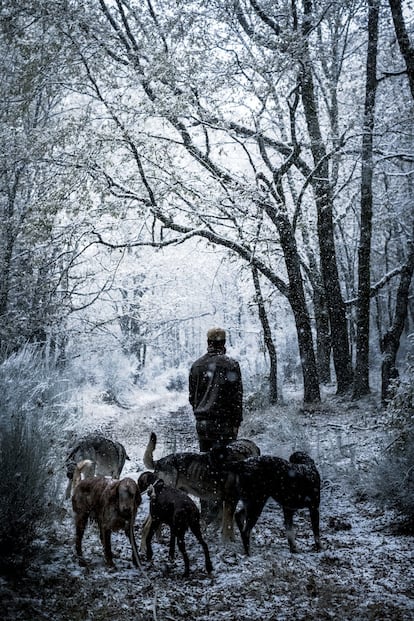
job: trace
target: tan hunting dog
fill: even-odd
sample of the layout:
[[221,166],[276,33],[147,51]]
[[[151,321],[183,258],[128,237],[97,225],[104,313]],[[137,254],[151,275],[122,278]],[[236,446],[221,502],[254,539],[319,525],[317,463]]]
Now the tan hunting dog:
[[102,477],[96,477],[81,479],[82,471],[90,465],[90,460],[82,460],[74,470],[74,487],[72,497],[72,505],[75,517],[76,541],[76,551],[79,563],[82,567],[87,565],[82,552],[82,542],[85,529],[89,520],[96,520],[99,530],[100,537],[104,550],[105,559],[108,566],[113,568],[114,566],[111,543],[111,531],[123,530],[130,542],[132,550],[132,561],[136,567],[140,565],[134,532],[134,527],[137,510],[141,502],[141,496],[136,482],[128,477],[118,480]]

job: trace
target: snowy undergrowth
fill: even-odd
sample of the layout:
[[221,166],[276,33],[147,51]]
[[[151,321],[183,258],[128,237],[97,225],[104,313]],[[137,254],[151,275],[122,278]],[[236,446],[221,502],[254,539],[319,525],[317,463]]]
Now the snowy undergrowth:
[[44,523],[49,524],[53,517],[58,480],[55,474],[55,465],[60,454],[58,448],[63,415],[61,402],[66,401],[65,388],[56,373],[50,371],[45,361],[36,349],[28,346],[11,356],[0,365],[0,473],[0,543],[1,551],[0,566],[9,570],[21,570],[21,566],[27,563],[32,553],[32,543],[38,528]]
[[365,490],[380,506],[397,510],[404,518],[405,526],[410,532],[414,533],[414,361],[409,357],[405,378],[399,380],[395,387],[387,409],[389,420],[387,445],[380,456],[377,466],[369,474],[366,478]]

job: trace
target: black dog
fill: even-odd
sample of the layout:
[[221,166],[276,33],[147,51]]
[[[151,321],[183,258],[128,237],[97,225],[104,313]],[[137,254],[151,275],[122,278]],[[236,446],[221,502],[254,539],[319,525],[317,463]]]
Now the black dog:
[[248,439],[239,439],[231,442],[227,445],[220,446],[208,452],[202,453],[189,452],[170,454],[155,461],[153,453],[156,447],[157,438],[155,433],[151,433],[150,438],[143,457],[145,467],[152,471],[167,484],[203,499],[218,501],[224,501],[223,509],[222,530],[224,538],[233,538],[233,512],[230,516],[226,509],[226,499],[222,488],[221,473],[216,471],[216,463],[220,463],[222,467],[226,461],[233,462],[260,455],[260,449],[254,442]]
[[143,472],[138,479],[138,487],[141,493],[147,489],[150,500],[150,512],[151,520],[144,525],[146,550],[148,560],[151,560],[153,554],[151,543],[152,538],[157,529],[164,523],[170,527],[170,540],[169,553],[170,559],[174,558],[176,540],[183,557],[185,566],[184,576],[189,577],[189,560],[185,546],[184,537],[187,530],[191,530],[201,545],[205,556],[205,564],[208,574],[213,570],[207,545],[202,536],[200,526],[200,512],[191,498],[182,491],[167,485],[152,472]]
[[[223,487],[222,495],[228,505],[228,513],[234,512],[238,501],[242,500],[242,507],[235,515],[236,522],[239,528],[246,554],[249,554],[250,537],[251,531],[257,522],[267,501],[270,496],[282,506],[287,537],[291,552],[295,552],[296,548],[293,527],[293,516],[296,510],[303,508],[309,508],[316,549],[320,551],[319,511],[320,497],[320,476],[314,462],[305,452],[295,452],[290,456],[289,461],[277,457],[269,456],[252,457],[244,461],[228,463],[224,461],[221,466],[221,479]],[[219,463],[223,458],[223,453],[216,455],[216,467],[220,467]]]

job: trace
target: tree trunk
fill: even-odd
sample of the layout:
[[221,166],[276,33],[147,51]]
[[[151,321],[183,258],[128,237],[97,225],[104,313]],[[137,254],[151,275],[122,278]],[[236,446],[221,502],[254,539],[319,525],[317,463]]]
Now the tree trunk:
[[259,316],[263,331],[265,345],[269,355],[270,364],[269,381],[269,399],[270,403],[275,404],[278,400],[277,377],[277,351],[272,337],[271,330],[266,311],[263,299],[260,283],[258,271],[256,267],[252,265],[252,273],[255,290]]
[[370,392],[369,383],[369,343],[370,321],[370,283],[371,261],[372,211],[373,199],[372,192],[373,170],[373,134],[375,119],[375,105],[377,86],[376,72],[377,64],[379,5],[378,0],[369,0],[368,23],[368,43],[366,65],[366,84],[362,146],[360,239],[358,254],[358,295],[356,328],[357,332],[356,345],[356,361],[353,392],[353,398],[357,399]]
[[394,318],[392,325],[381,339],[380,345],[383,356],[381,371],[382,371],[381,397],[384,405],[389,397],[390,381],[398,377],[398,373],[396,365],[396,358],[399,347],[401,335],[403,331],[408,312],[408,299],[410,287],[414,270],[414,242],[410,242],[409,249],[409,253],[405,264],[402,270],[396,298]]
[[333,358],[337,382],[337,394],[344,394],[350,389],[352,382],[352,370],[345,307],[340,287],[334,239],[333,220],[333,203],[327,154],[321,133],[312,73],[312,67],[306,42],[305,41],[301,76],[300,77],[302,102],[305,114],[307,128],[311,142],[311,149],[314,166],[317,171],[313,176],[312,183],[317,207],[318,227],[318,235],[320,250],[321,269],[330,321]]
[[310,284],[310,292],[313,302],[315,321],[317,366],[319,379],[322,384],[329,384],[331,381],[331,370],[330,366],[331,354],[331,341],[329,321],[329,315],[326,303],[325,292],[321,278],[320,271],[317,265],[316,258],[307,240],[307,236],[306,232],[302,231],[302,235],[306,241],[308,262],[307,272]]
[[331,337],[329,329],[329,317],[325,299],[320,287],[316,286],[313,290],[313,301],[315,316],[316,338],[317,364],[318,371],[320,382],[325,385],[331,383],[330,354],[331,356]]
[[395,30],[401,53],[405,61],[409,85],[413,99],[414,99],[414,48],[410,41],[410,39],[406,27],[402,10],[402,5],[401,0],[389,0]]
[[267,214],[276,225],[279,235],[289,281],[289,288],[288,299],[294,315],[303,374],[304,390],[304,403],[314,403],[320,401],[319,379],[315,357],[310,317],[307,308],[299,256],[293,229],[285,211],[283,190],[280,181],[277,192],[273,193],[274,198],[278,197],[280,203],[275,207],[266,201],[263,205]]

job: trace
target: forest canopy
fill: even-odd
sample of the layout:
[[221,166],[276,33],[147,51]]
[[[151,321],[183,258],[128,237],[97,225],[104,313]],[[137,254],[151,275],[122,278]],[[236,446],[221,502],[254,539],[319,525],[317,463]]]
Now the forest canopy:
[[135,381],[141,382],[147,368],[159,372],[183,366],[203,347],[206,327],[222,322],[229,331],[231,343],[250,363],[251,376],[267,376],[270,401],[277,401],[279,385],[300,373],[305,403],[319,402],[321,386],[334,382],[338,394],[359,398],[370,392],[370,373],[381,371],[383,401],[400,371],[412,332],[413,194],[414,38],[411,0],[302,1],[234,0],[228,2],[163,0],[38,1],[6,1],[1,3],[1,115],[0,334],[2,359],[33,342],[63,365],[82,348],[96,351],[116,348],[129,358]]

